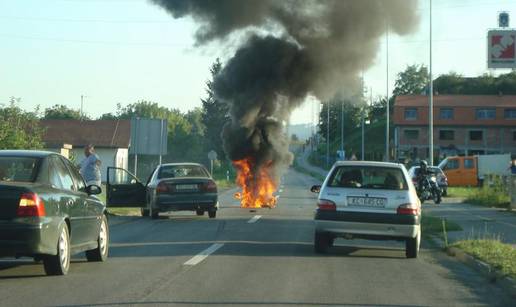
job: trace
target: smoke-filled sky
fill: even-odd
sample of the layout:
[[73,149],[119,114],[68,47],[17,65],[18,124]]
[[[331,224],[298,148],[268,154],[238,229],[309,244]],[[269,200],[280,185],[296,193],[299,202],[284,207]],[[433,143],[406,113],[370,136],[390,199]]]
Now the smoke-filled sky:
[[292,159],[285,136],[282,132],[282,124],[288,120],[292,111],[302,103],[309,94],[323,100],[332,99],[336,94],[351,95],[357,92],[361,72],[371,66],[380,45],[380,39],[387,29],[400,35],[406,35],[415,30],[419,24],[419,19],[416,0],[347,0],[285,0],[281,1],[271,0],[151,0],[176,18],[192,17],[198,26],[195,36],[198,48],[214,40],[219,42],[235,34],[239,34],[234,43],[235,53],[227,58],[214,83],[214,94],[230,106],[232,121],[225,125],[223,132],[224,149],[233,161],[251,157],[255,174],[262,166],[271,165],[276,179],[282,168],[290,164]]
[[[64,104],[77,109],[80,105],[80,95],[85,94],[85,111],[94,116],[115,110],[117,103],[128,104],[140,99],[153,100],[165,106],[187,110],[200,105],[200,98],[205,96],[204,83],[209,77],[209,67],[217,57],[225,58],[234,53],[234,39],[223,38],[223,45],[213,42],[202,48],[196,48],[194,38],[199,23],[190,17],[175,19],[163,9],[147,0],[135,0],[117,1],[22,0],[18,1],[0,1],[0,46],[2,53],[0,60],[0,103],[5,103],[10,96],[22,97],[21,107],[32,110],[38,105],[46,107],[56,104]],[[439,74],[451,71],[473,76],[486,72],[486,30],[497,26],[496,18],[499,11],[506,10],[511,12],[511,27],[515,24],[516,3],[512,0],[434,0],[434,73]],[[428,63],[428,1],[420,0],[418,12],[422,17],[419,30],[407,36],[390,35],[389,45],[390,85],[392,90],[395,75],[410,64]],[[385,44],[383,36],[378,49],[370,60],[373,64],[365,73],[365,83],[377,96],[385,93]],[[312,116],[310,104],[294,112],[292,123],[309,122]],[[279,29],[273,25],[268,25],[272,33]],[[251,13],[263,8],[256,6]],[[243,18],[250,12],[241,12]],[[269,1],[255,1],[262,4]]]

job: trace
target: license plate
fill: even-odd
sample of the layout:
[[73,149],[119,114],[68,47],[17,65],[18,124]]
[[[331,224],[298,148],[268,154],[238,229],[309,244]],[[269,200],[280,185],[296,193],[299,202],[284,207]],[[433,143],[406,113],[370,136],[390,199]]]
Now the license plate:
[[197,190],[198,188],[197,184],[185,184],[181,185],[176,185],[176,190]]
[[362,197],[349,197],[347,198],[348,202],[348,206],[367,207],[384,208],[387,202],[387,199],[385,198]]

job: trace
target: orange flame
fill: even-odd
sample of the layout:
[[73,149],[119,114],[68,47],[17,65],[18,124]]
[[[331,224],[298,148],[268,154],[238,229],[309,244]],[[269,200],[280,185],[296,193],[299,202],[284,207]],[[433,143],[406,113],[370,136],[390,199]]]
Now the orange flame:
[[234,197],[240,200],[242,208],[261,208],[265,207],[272,208],[276,206],[277,198],[272,194],[277,190],[277,185],[270,173],[271,169],[271,162],[255,171],[254,170],[254,164],[252,158],[247,158],[232,162],[237,170],[236,182],[242,189],[242,193],[235,193]]

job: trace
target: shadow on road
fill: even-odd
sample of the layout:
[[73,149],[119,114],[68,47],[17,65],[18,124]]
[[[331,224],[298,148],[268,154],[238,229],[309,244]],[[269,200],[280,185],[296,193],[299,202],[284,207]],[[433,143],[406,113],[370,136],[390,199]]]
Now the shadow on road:
[[[56,307],[77,307],[100,306],[120,306],[129,305],[133,306],[144,305],[191,305],[195,306],[202,305],[218,305],[222,306],[233,305],[246,306],[244,305],[259,306],[291,305],[300,306],[358,306],[357,304],[338,303],[306,302],[296,302],[274,301],[262,301],[258,302],[244,301],[190,301],[182,300],[184,301],[177,300],[179,301],[160,301],[138,302],[125,302],[111,303],[99,304],[61,305]],[[425,305],[403,305],[395,304],[397,305],[385,304],[360,304],[359,306],[376,306],[383,307],[398,306],[402,307],[421,306]]]

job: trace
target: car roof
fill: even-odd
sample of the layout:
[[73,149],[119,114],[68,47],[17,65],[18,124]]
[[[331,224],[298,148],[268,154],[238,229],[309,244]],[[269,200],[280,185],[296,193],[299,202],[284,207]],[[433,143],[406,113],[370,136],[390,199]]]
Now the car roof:
[[403,168],[404,166],[403,165],[399,163],[387,162],[367,161],[339,161],[334,164],[334,166],[359,166],[380,167],[386,167],[399,168]]
[[159,165],[159,167],[168,166],[197,166],[204,167],[204,165],[197,163],[189,162],[186,162],[182,163],[167,163]]
[[44,158],[50,155],[56,154],[58,153],[48,151],[30,150],[0,150],[0,157],[17,157],[38,158]]

